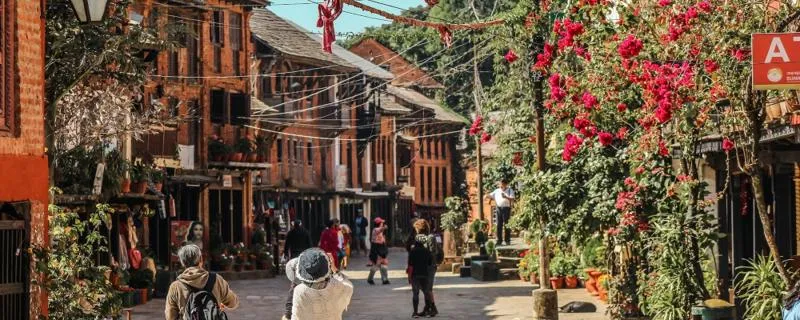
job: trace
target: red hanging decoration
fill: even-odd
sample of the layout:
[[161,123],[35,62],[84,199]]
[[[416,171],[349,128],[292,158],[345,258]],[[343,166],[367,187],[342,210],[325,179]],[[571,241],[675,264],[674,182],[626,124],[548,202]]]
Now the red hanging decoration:
[[425,0],[425,1],[428,5],[429,7],[433,7],[438,4],[438,0]]
[[441,39],[445,44],[449,48],[452,44],[452,34],[449,28],[445,26],[439,26],[438,29]]
[[332,53],[332,43],[336,40],[335,37],[334,22],[342,12],[343,4],[340,0],[329,0],[318,5],[318,10],[319,14],[317,23],[317,27],[322,28],[323,40],[323,50],[328,53]]

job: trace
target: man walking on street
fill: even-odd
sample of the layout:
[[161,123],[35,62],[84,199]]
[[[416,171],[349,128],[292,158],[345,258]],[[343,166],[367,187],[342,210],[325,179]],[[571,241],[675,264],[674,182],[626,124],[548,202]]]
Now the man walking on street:
[[366,246],[367,229],[369,225],[368,220],[364,217],[362,209],[358,209],[353,228],[353,242],[355,245],[356,252],[363,250],[365,257],[368,253]]
[[511,207],[515,198],[515,193],[508,185],[508,180],[504,178],[499,183],[499,187],[489,194],[485,196],[488,199],[494,200],[496,207],[497,222],[496,229],[497,244],[504,243],[509,246],[511,241],[510,236],[510,229],[506,227],[511,213]]
[[284,255],[287,261],[297,257],[304,251],[312,247],[310,235],[306,229],[302,225],[302,221],[298,219],[292,222],[292,228],[287,235],[284,247]]
[[191,295],[195,293],[204,291],[210,293],[216,300],[219,305],[220,310],[225,309],[234,309],[238,307],[239,303],[238,298],[234,292],[230,289],[228,282],[218,275],[214,273],[210,273],[202,268],[203,262],[201,249],[192,243],[183,247],[178,251],[178,255],[181,265],[186,268],[182,274],[170,285],[166,299],[165,316],[166,320],[175,320],[184,319],[187,310],[186,309]]

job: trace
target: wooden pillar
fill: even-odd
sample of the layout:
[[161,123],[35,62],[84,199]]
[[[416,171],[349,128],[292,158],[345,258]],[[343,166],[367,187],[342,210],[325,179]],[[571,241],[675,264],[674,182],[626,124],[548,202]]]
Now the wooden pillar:
[[252,228],[253,208],[253,180],[252,171],[244,171],[245,176],[244,178],[242,206],[242,222],[243,224],[242,229],[244,237],[244,242],[250,246]]

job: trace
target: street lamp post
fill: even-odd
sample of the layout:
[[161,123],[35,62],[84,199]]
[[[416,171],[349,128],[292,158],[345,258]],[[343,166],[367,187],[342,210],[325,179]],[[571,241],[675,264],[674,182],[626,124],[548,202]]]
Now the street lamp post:
[[70,0],[78,20],[83,23],[94,23],[101,22],[105,17],[109,0]]

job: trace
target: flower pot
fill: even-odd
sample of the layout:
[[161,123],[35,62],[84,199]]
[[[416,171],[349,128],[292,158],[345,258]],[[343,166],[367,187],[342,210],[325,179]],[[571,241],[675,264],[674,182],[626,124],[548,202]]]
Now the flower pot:
[[256,269],[256,265],[252,264],[249,264],[245,266],[245,269],[249,271],[252,271]]
[[599,294],[599,298],[602,302],[606,303],[608,300],[607,292],[604,291],[600,291]]
[[524,282],[528,282],[529,280],[529,276],[525,276],[521,274],[518,275],[521,281]]
[[217,162],[222,162],[226,161],[226,155],[222,154],[218,154],[213,156],[213,160]]
[[551,277],[550,280],[551,288],[554,289],[562,289],[564,286],[564,277]]
[[147,289],[138,289],[137,292],[139,294],[140,298],[140,303],[143,304],[147,303],[148,300]]
[[261,270],[265,270],[269,269],[269,261],[263,260],[265,261],[258,261],[257,264],[257,269]]
[[232,153],[229,158],[229,161],[232,162],[240,162],[243,160],[244,154],[239,152],[235,153]]
[[237,272],[241,272],[243,269],[243,265],[239,264],[238,264],[234,266],[234,270]]
[[565,284],[566,288],[572,289],[577,288],[578,284],[578,277],[576,276],[567,276],[565,279]]
[[131,180],[126,178],[127,179],[123,179],[120,190],[121,193],[130,193],[131,191]]
[[259,154],[257,157],[257,162],[261,163],[266,162],[266,155],[262,154]]
[[163,189],[163,182],[157,182],[159,183],[154,183],[154,187],[157,191],[161,192]]
[[529,279],[531,284],[535,285],[539,284],[539,279],[538,274],[532,273],[530,275],[530,279]]
[[254,163],[258,162],[258,155],[253,153],[247,155],[247,162]]
[[147,190],[147,181],[136,181],[132,186],[132,192],[138,194],[144,194]]

